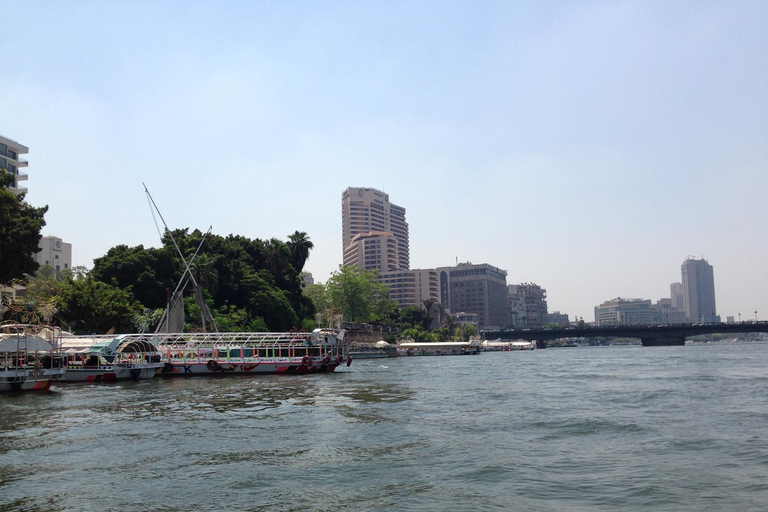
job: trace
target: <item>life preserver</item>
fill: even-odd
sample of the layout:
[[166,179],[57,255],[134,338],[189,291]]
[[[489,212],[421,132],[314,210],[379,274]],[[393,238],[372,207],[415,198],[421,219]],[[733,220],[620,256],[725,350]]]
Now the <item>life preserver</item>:
[[322,361],[323,365],[329,366],[327,365],[329,365],[331,361],[330,356],[326,355],[323,359]]
[[336,361],[339,366],[343,361],[343,357],[340,353],[338,356],[337,354]]
[[349,367],[351,365],[352,361],[352,357],[350,356],[348,356],[347,359],[347,366]]
[[164,368],[165,372],[172,373],[173,371],[173,367],[172,363],[168,362],[167,362],[164,364]]
[[220,368],[219,367],[218,363],[214,360],[209,360],[207,364],[207,367],[209,371],[216,371]]
[[302,364],[305,366],[310,366],[311,362],[311,360],[309,356],[304,356],[302,359]]

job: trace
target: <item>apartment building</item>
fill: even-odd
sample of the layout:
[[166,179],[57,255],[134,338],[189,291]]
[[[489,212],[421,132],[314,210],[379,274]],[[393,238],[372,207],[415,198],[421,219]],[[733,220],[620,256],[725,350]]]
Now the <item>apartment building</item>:
[[29,148],[13,140],[0,135],[0,169],[5,169],[14,176],[14,182],[8,188],[11,192],[18,195],[27,192],[27,189],[21,186],[20,183],[28,179],[28,175],[19,170],[28,166],[27,160],[21,159],[19,155],[26,154],[29,152]]

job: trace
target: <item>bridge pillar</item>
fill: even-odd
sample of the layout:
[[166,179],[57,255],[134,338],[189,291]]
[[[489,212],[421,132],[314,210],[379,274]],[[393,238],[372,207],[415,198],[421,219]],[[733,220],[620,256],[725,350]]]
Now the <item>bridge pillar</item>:
[[642,346],[646,347],[651,346],[681,346],[685,345],[685,337],[655,337],[651,338],[641,338]]
[[547,348],[547,344],[546,341],[542,340],[535,340],[537,350],[538,349],[543,349]]

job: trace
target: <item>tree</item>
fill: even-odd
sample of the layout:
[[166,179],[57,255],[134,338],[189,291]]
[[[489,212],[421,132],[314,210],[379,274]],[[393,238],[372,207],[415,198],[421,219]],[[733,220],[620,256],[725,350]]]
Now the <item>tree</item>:
[[49,207],[35,208],[24,202],[24,194],[16,195],[8,190],[8,186],[14,182],[13,176],[4,169],[0,169],[0,283],[4,283],[14,279],[21,278],[26,274],[32,274],[37,270],[38,266],[34,259],[34,255],[38,252],[42,228],[45,224],[44,216]]
[[307,234],[304,232],[295,231],[295,233],[289,236],[289,240],[287,244],[290,252],[290,261],[297,273],[301,272],[309,255],[310,250],[314,247]]
[[384,284],[378,281],[378,272],[374,270],[360,270],[356,266],[340,265],[339,269],[332,274],[326,285],[328,300],[332,307],[341,313],[344,319],[348,321],[365,323],[371,321],[375,312],[375,306],[379,300],[386,295],[387,288]]
[[141,304],[134,298],[130,287],[122,289],[115,285],[98,281],[91,277],[71,281],[63,290],[59,304],[59,315],[62,320],[78,331],[90,333],[105,333],[112,330],[117,333],[129,333],[134,331],[134,317],[143,311]]
[[427,315],[430,319],[430,323],[427,330],[431,330],[432,322],[431,317],[431,313],[434,307],[437,303],[438,301],[433,298],[429,298],[422,301],[427,313]]

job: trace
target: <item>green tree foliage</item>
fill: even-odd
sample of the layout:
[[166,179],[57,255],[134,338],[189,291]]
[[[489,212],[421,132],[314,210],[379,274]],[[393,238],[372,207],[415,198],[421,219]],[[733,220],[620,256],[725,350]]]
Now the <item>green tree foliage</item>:
[[423,331],[428,331],[431,323],[431,320],[426,310],[419,307],[411,306],[400,309],[400,324],[404,330],[405,329],[410,327],[419,329]]
[[35,208],[23,201],[25,194],[16,195],[9,191],[8,186],[14,182],[13,176],[4,169],[0,169],[0,283],[4,283],[14,279],[20,279],[26,274],[33,274],[39,266],[34,260],[34,254],[38,252],[42,228],[45,224],[44,215],[49,207]]
[[314,247],[307,234],[308,233],[296,231],[295,233],[289,236],[288,246],[290,254],[290,261],[297,273],[301,272],[309,256],[310,250]]
[[355,322],[369,322],[376,318],[376,305],[387,293],[387,287],[378,280],[378,271],[360,270],[355,266],[340,265],[339,269],[332,274],[326,285],[328,299],[333,308],[342,314],[344,320]]
[[134,298],[130,286],[124,289],[115,285],[98,281],[91,277],[87,277],[82,279],[69,281],[69,285],[64,287],[58,307],[58,316],[67,324],[78,332],[93,333],[105,333],[111,330],[116,333],[128,333],[134,331],[134,317],[142,312],[143,306]]
[[[99,281],[116,283],[121,288],[132,286],[137,300],[148,309],[165,308],[169,292],[174,290],[186,267],[179,256],[173,241],[177,243],[186,260],[195,279],[203,289],[213,316],[222,331],[266,330],[281,331],[304,326],[304,320],[314,320],[315,307],[311,299],[303,294],[301,277],[291,262],[291,252],[288,244],[277,239],[266,241],[233,235],[225,237],[210,234],[206,236],[199,230],[178,229],[164,234],[162,247],[158,249],[146,249],[142,246],[133,247],[119,246],[110,249],[105,256],[96,260],[90,275]],[[199,310],[193,302],[185,301],[190,330],[199,328]],[[205,236],[205,240],[196,258],[191,258]]]

